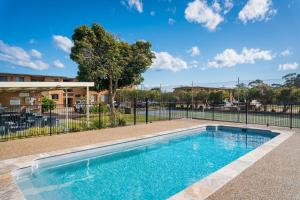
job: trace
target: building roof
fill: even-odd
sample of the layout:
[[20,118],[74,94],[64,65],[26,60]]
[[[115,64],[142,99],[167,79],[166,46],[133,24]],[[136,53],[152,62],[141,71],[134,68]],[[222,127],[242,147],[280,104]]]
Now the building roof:
[[29,74],[13,73],[4,73],[0,72],[0,76],[24,76],[39,77],[45,77],[56,78],[71,79],[75,79],[75,78],[63,76],[47,75],[41,75]]
[[181,90],[188,89],[193,89],[191,88],[196,89],[208,89],[223,90],[231,90],[234,88],[222,87],[216,87],[200,86],[192,86],[194,87],[190,86],[181,86],[183,87],[178,87],[174,88],[174,90],[178,90],[183,89]]
[[60,89],[79,88],[92,87],[94,86],[94,82],[0,82],[0,91],[24,91],[22,90],[42,91],[49,90]]

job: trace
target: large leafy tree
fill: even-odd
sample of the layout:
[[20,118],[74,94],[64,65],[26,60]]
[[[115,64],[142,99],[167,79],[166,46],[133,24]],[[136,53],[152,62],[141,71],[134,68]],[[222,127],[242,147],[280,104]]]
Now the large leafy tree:
[[79,68],[78,75],[78,79],[81,81],[93,81],[97,90],[102,90],[107,89],[109,92],[109,102],[111,109],[111,113],[115,114],[114,100],[116,95],[117,88],[120,88],[141,83],[143,80],[142,73],[144,73],[152,63],[152,59],[155,57],[151,50],[151,43],[143,41],[138,41],[132,44],[120,40],[114,35],[106,31],[103,27],[98,24],[94,24],[90,27],[85,25],[77,28],[75,30],[72,37],[74,44],[72,48],[70,57],[77,63]]
[[209,93],[209,95],[208,100],[210,104],[216,106],[214,105],[222,104],[225,99],[223,91],[215,91],[217,92],[213,92]]

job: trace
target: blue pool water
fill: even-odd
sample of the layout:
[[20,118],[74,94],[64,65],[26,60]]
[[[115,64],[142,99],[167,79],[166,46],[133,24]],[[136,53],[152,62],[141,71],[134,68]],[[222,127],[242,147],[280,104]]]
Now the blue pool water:
[[267,133],[251,131],[242,132],[241,129],[222,129],[217,131],[212,128],[207,130],[195,131],[190,134],[147,146],[130,149],[126,151],[111,154],[82,160],[64,165],[40,168],[33,173],[22,177],[17,180],[19,186],[26,198],[31,200],[36,199],[45,199],[66,200],[85,199],[90,200],[95,199],[100,200],[137,199],[142,200],[165,199],[171,196],[221,168],[257,147],[275,136]]

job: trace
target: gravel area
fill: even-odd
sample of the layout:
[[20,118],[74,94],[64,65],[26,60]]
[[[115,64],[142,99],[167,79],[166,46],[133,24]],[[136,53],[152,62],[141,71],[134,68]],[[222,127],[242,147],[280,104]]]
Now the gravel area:
[[242,173],[208,198],[208,200],[231,200],[235,199],[268,200],[300,200],[300,132],[299,129],[296,133],[283,143]]
[[[300,130],[295,129],[296,133],[283,143],[227,184],[220,189],[208,198],[210,200],[221,199],[219,200],[244,199],[296,199],[300,200]],[[0,143],[0,160],[41,153],[69,148],[113,140],[139,136],[157,132],[187,127],[207,123],[214,124],[210,121],[196,120],[173,120],[167,121],[155,122],[147,125],[143,124],[132,126],[105,129],[92,131],[73,133],[51,136],[45,136],[33,138],[21,139],[10,141]],[[218,124],[237,125],[234,123],[214,122]],[[289,129],[275,127],[276,129],[289,130]],[[264,128],[265,126],[260,126]]]

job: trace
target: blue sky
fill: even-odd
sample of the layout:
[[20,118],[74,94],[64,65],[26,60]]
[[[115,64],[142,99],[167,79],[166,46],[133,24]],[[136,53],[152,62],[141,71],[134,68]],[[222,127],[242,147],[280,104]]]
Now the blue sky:
[[69,40],[75,27],[85,24],[90,25],[94,22],[101,24],[109,31],[117,35],[122,39],[131,43],[137,40],[147,40],[151,42],[157,58],[151,68],[144,74],[145,80],[144,85],[178,85],[196,83],[223,82],[237,80],[238,76],[242,80],[279,78],[288,73],[294,72],[299,73],[300,53],[300,1],[294,0],[156,0],[118,0],[114,1],[76,0],[53,0],[49,1],[33,0],[0,0],[0,72],[60,75],[74,77],[77,72],[77,65],[69,59],[69,50],[73,43]]

